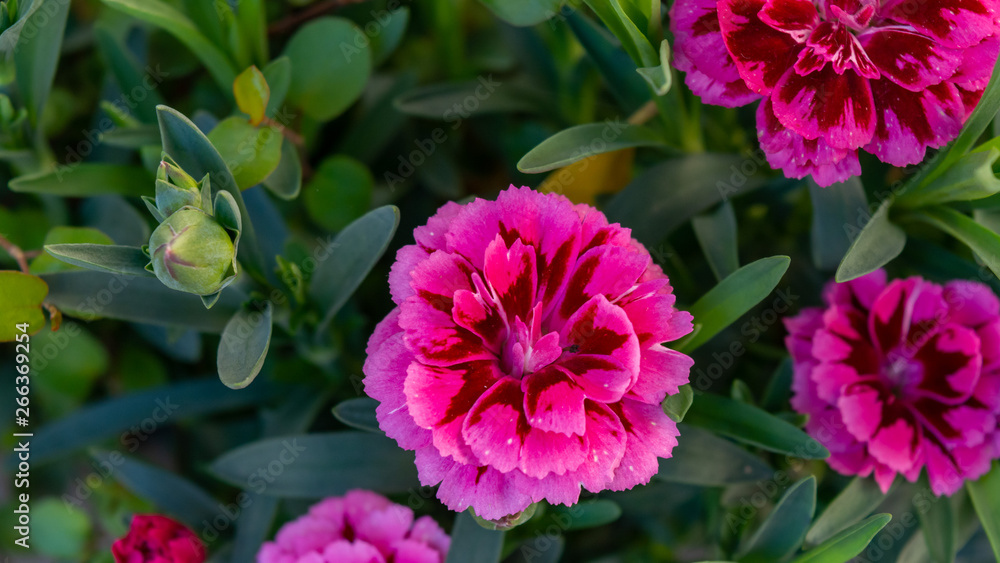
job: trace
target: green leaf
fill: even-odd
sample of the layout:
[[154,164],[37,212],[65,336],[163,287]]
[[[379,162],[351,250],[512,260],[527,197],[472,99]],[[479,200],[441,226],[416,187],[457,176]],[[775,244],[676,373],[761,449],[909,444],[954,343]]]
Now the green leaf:
[[245,190],[262,182],[278,167],[282,154],[282,133],[275,128],[269,127],[258,128],[241,117],[230,117],[221,122],[209,132],[208,138],[215,147],[231,172],[240,189]]
[[619,519],[622,513],[622,508],[612,500],[601,499],[592,501],[581,502],[572,506],[552,505],[548,510],[554,516],[553,521],[563,523],[563,531],[579,530],[603,526]]
[[110,318],[166,326],[184,327],[206,332],[220,333],[246,296],[233,288],[223,292],[220,301],[211,310],[206,310],[199,296],[171,290],[155,278],[117,275],[91,271],[73,271],[41,275],[41,279],[49,286],[49,301],[67,314],[87,320]]
[[536,25],[553,17],[558,13],[564,0],[481,0],[497,17],[512,25],[523,27]]
[[387,249],[399,223],[399,210],[393,206],[383,206],[368,213],[351,224],[337,235],[327,253],[314,272],[310,282],[309,295],[325,313],[318,328],[321,333],[332,320],[334,316],[354,292]]
[[255,66],[250,66],[237,76],[233,84],[233,89],[236,103],[240,110],[249,116],[251,125],[256,126],[264,119],[270,96],[270,89],[263,73]]
[[54,244],[45,246],[45,250],[52,256],[64,262],[91,270],[135,276],[155,277],[152,273],[145,269],[150,260],[141,248],[136,247],[101,244],[80,243],[78,244]]
[[870,273],[882,267],[900,254],[906,243],[906,235],[903,230],[889,221],[888,215],[893,199],[887,199],[871,217],[851,244],[837,270],[835,278],[837,282],[846,282]]
[[254,59],[259,64],[263,64],[269,60],[269,55],[267,31],[267,16],[264,0],[241,0],[236,7],[237,22],[243,38],[249,45]]
[[272,328],[272,307],[270,301],[264,301],[263,312],[242,307],[227,324],[222,334],[217,357],[217,367],[220,379],[230,389],[241,389],[250,384],[260,371],[263,366],[270,343]]
[[759,260],[739,269],[721,282],[700,298],[689,310],[700,330],[678,341],[673,347],[680,351],[692,351],[723,330],[764,299],[774,290],[788,268],[791,259],[784,256],[776,256]]
[[35,334],[45,326],[45,317],[41,310],[41,305],[49,291],[48,285],[39,277],[15,271],[0,271],[0,301],[3,305],[0,309],[0,342],[10,342],[15,340],[17,335],[25,334],[15,326],[26,322],[29,326],[27,334]]
[[[39,466],[110,438],[118,438],[122,447],[133,453],[140,447],[144,434],[138,435],[127,432],[153,416],[160,418],[156,427],[174,424],[180,420],[194,419],[208,414],[241,409],[269,401],[284,389],[266,382],[245,390],[237,391],[226,389],[214,376],[134,393],[89,404],[41,427],[35,434],[31,452],[33,464]],[[9,468],[16,465],[16,455],[9,455],[4,463]]]
[[586,4],[595,12],[621,43],[624,50],[628,53],[636,67],[648,67],[655,66],[657,61],[656,53],[644,34],[622,9],[619,0],[585,0]]
[[298,151],[293,143],[287,139],[282,140],[280,161],[277,167],[262,183],[271,193],[282,199],[289,200],[297,198],[301,190],[303,171]]
[[240,259],[250,272],[261,277],[272,270],[265,267],[258,240],[240,190],[225,161],[206,136],[189,120],[174,109],[164,106],[158,106],[157,112],[162,138],[163,151],[170,155],[180,167],[193,177],[202,178],[208,173],[213,191],[224,190],[230,192],[237,204],[242,220]]
[[682,422],[693,401],[694,393],[690,384],[686,384],[678,387],[678,393],[667,396],[662,405],[664,411],[670,418],[676,422]]
[[[112,239],[102,232],[94,228],[57,226],[50,230],[46,235],[43,246],[59,244],[87,243],[109,245],[113,244]],[[64,271],[72,271],[81,269],[54,258],[48,254],[42,253],[30,262],[30,273],[34,275]]]
[[717,210],[692,218],[692,226],[698,241],[713,273],[720,282],[739,269],[737,227],[735,212],[730,202],[727,200],[722,202]]
[[37,394],[44,413],[48,419],[75,410],[89,397],[96,382],[108,373],[109,355],[101,341],[82,326],[65,318],[58,331],[54,332],[48,326],[31,339],[30,358],[32,373],[36,377],[31,380],[32,392]]
[[359,218],[370,208],[374,186],[374,179],[367,166],[351,157],[343,155],[335,155],[324,160],[305,188],[303,194],[304,204],[308,214],[317,224],[330,231],[338,232],[344,229],[353,221]]
[[72,166],[61,166],[50,172],[43,172],[18,177],[10,182],[9,186],[12,191],[26,193],[47,194],[65,197],[86,197],[98,195],[113,194],[132,196],[151,195],[154,190],[154,176],[139,166],[112,164],[83,163]]
[[845,563],[862,552],[872,539],[892,518],[892,514],[876,514],[834,536],[825,542],[795,558],[791,563]]
[[292,69],[290,58],[282,56],[275,59],[265,66],[262,71],[264,77],[268,85],[270,94],[265,112],[266,115],[273,118],[280,107],[284,102],[290,86]]
[[757,456],[752,454],[743,448],[706,430],[686,424],[679,425],[681,437],[673,451],[672,457],[659,460],[659,470],[654,478],[663,481],[710,487],[722,487],[740,483],[748,483],[773,478],[773,470]]
[[786,491],[761,525],[740,550],[742,554],[737,557],[742,563],[771,563],[786,559],[799,549],[802,543],[814,514],[816,505],[816,481],[814,476],[809,476],[794,484]]
[[603,122],[575,126],[559,132],[545,140],[526,154],[517,164],[519,170],[526,173],[540,173],[560,168],[594,155],[606,153],[634,147],[661,147],[665,145],[657,133],[643,126],[625,123],[617,119]]
[[567,18],[567,23],[599,71],[605,83],[617,101],[627,113],[633,112],[649,100],[649,89],[641,76],[631,70],[636,67],[625,52],[615,44],[605,30],[577,11],[573,11]]
[[996,147],[985,151],[971,153],[959,159],[936,179],[920,189],[909,191],[899,198],[899,204],[908,207],[918,207],[955,201],[965,201],[983,199],[1000,193],[1000,183],[993,171],[994,164],[1000,156],[1000,151]]
[[[384,493],[400,493],[419,486],[415,469],[413,453],[400,449],[394,440],[367,432],[344,431],[332,433],[310,434],[260,440],[228,452],[211,464],[210,471],[218,478],[235,486],[264,486],[263,495],[291,498],[314,499],[343,494],[352,488],[362,488]],[[262,467],[268,470],[270,480],[265,482],[257,474]],[[283,466],[280,472],[267,469],[275,459]]]
[[951,504],[946,497],[933,503],[925,510],[917,510],[927,548],[932,560],[938,563],[953,563],[955,559],[957,535],[957,529]]
[[467,118],[496,113],[539,113],[542,106],[538,92],[518,83],[502,82],[494,79],[492,75],[486,75],[475,81],[443,83],[415,88],[398,97],[394,103],[397,110],[412,116],[435,120],[444,121],[455,127]]
[[40,128],[42,124],[42,114],[48,100],[60,55],[70,3],[62,0],[34,0],[27,14],[20,20],[30,33],[20,33],[13,51],[13,58],[18,89],[27,109],[30,122]]
[[914,216],[939,228],[964,243],[983,260],[996,276],[1000,277],[1000,234],[996,233],[965,215],[947,207],[935,207],[922,210]]
[[604,209],[609,220],[631,228],[633,237],[649,246],[658,245],[667,236],[694,216],[707,210],[720,201],[751,191],[764,183],[759,176],[744,177],[740,168],[747,164],[753,164],[754,170],[763,169],[764,162],[735,155],[700,153],[669,160],[652,167],[640,175],[608,202]]
[[[99,49],[122,92],[142,91],[146,94],[141,101],[133,97],[131,101],[135,106],[136,117],[147,123],[153,123],[156,117],[155,110],[156,106],[163,103],[163,99],[157,88],[167,75],[151,67],[143,68],[125,45],[127,32],[123,30],[119,33],[111,32],[99,19],[94,28],[94,35]],[[101,133],[102,142],[113,143],[116,136],[124,133],[128,129],[115,129]],[[133,109],[120,101],[114,106],[120,110]],[[153,143],[159,144],[158,130],[156,131]],[[149,86],[150,79],[152,79],[154,87]]]
[[237,73],[228,57],[203,35],[189,18],[172,6],[160,0],[101,0],[107,5],[146,22],[161,28],[172,35],[200,59],[225,95],[229,96]]
[[451,533],[452,542],[445,563],[499,563],[503,544],[504,532],[485,529],[477,523],[470,509],[458,515]]
[[177,474],[123,455],[118,451],[95,450],[91,456],[99,467],[109,467],[114,478],[131,492],[153,504],[159,512],[174,517],[194,529],[199,529],[204,526],[204,521],[211,522],[213,518],[219,514],[219,503],[211,496],[199,487]]
[[813,262],[817,269],[829,271],[835,270],[847,254],[851,241],[846,230],[847,226],[854,225],[857,217],[861,214],[867,214],[869,208],[864,190],[859,178],[854,177],[845,182],[822,188],[810,178],[809,189],[812,206],[811,246]]
[[966,488],[992,547],[994,556],[1000,561],[1000,505],[997,501],[1000,497],[1000,464],[995,462],[990,472],[974,482],[966,482]]
[[697,395],[686,417],[687,422],[763,449],[803,459],[823,459],[829,456],[829,452],[824,446],[797,427],[759,408],[717,395],[705,393]]
[[341,422],[356,429],[377,433],[381,432],[376,416],[376,408],[379,403],[373,399],[365,397],[358,397],[360,398],[349,399],[342,402],[335,406],[332,411],[333,415]]
[[316,120],[327,121],[343,113],[363,92],[372,70],[372,56],[369,42],[360,29],[347,19],[336,17],[320,17],[303,26],[292,36],[283,53],[291,60],[291,79],[287,102]]
[[32,501],[30,508],[31,527],[30,546],[43,555],[61,560],[74,560],[87,550],[87,544],[92,531],[90,516],[81,509],[61,501],[53,496]]
[[404,36],[410,17],[410,11],[408,7],[402,7],[387,13],[382,12],[376,17],[380,25],[380,32],[372,38],[373,66],[379,66],[388,59],[399,46]]
[[[159,129],[154,125],[141,125],[133,127],[117,128],[104,132],[100,133],[100,141],[105,144],[111,146],[129,149],[140,149],[146,146],[154,146],[158,147],[160,143],[160,138]],[[149,189],[143,192],[148,193]]]
[[669,43],[667,40],[662,40],[660,47],[660,65],[638,68],[637,72],[645,79],[656,95],[663,96],[669,92],[672,86],[673,72],[669,63],[671,55]]
[[886,498],[873,478],[855,477],[850,484],[840,492],[815,521],[806,536],[806,543],[814,545],[824,542],[847,527],[858,522],[880,506]]

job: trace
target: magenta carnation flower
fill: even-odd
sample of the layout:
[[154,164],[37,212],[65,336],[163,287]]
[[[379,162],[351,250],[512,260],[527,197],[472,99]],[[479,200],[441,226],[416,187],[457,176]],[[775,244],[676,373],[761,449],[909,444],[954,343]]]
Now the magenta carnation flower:
[[155,514],[133,516],[128,534],[113,543],[112,552],[116,563],[204,563],[206,556],[205,546],[190,529],[170,518]]
[[471,506],[483,519],[500,520],[542,500],[569,505],[578,501],[581,485],[591,491],[622,490],[648,481],[658,468],[657,457],[669,457],[678,435],[675,423],[662,412],[660,403],[688,380],[691,358],[660,345],[692,331],[691,315],[674,309],[675,298],[667,277],[630,233],[590,206],[573,204],[563,196],[510,187],[494,201],[478,199],[466,205],[449,203],[414,233],[417,243],[400,249],[390,275],[390,290],[397,307],[378,325],[368,344],[365,386],[369,395],[381,403],[376,411],[381,428],[405,449],[415,450],[419,477],[426,486],[441,483],[437,496],[456,512]]
[[675,36],[675,67],[686,72],[686,84],[707,103],[732,107],[741,106],[763,97],[757,112],[758,136],[771,165],[798,179],[810,174],[824,187],[861,173],[857,149],[865,149],[890,165],[903,166],[922,162],[927,148],[938,148],[955,138],[985,89],[1000,49],[1000,24],[997,0],[696,0],[677,0],[671,9],[671,27]]
[[430,516],[424,516],[414,521],[414,513],[407,507],[393,503],[381,495],[365,490],[351,490],[343,497],[330,497],[312,506],[308,513],[282,527],[278,532],[274,541],[265,543],[257,554],[257,563],[443,563],[450,546],[450,538]]
[[989,470],[991,460],[1000,456],[1000,301],[985,284],[957,280],[941,286],[916,277],[888,282],[882,270],[846,283],[828,285],[824,293],[827,309],[811,308],[784,322],[790,333],[786,341],[794,362],[793,407],[801,413],[811,415],[805,429],[832,452],[828,463],[840,473],[866,476],[873,473],[882,490],[887,492],[897,473],[914,482],[925,467],[934,494],[954,494],[968,478],[974,480]]

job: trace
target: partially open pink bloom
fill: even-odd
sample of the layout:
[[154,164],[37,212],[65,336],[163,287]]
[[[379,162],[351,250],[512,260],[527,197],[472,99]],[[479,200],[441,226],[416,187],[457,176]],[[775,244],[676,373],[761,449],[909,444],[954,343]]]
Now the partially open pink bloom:
[[951,495],[968,479],[974,480],[989,470],[992,459],[1000,457],[1000,302],[988,287],[978,282],[956,281],[941,286],[916,277],[886,282],[885,272],[879,271],[846,283],[828,285],[824,294],[826,309],[810,308],[784,322],[790,333],[785,341],[794,360],[793,408],[810,416],[806,430],[831,451],[830,465],[842,474],[873,475],[883,491],[887,491],[898,473],[914,482],[925,467],[935,495]]
[[365,384],[367,393],[381,403],[377,411],[380,427],[406,449],[415,450],[420,479],[426,486],[441,483],[437,496],[454,511],[471,507],[482,517],[493,521],[518,512],[541,500],[569,505],[577,502],[582,486],[591,491],[626,489],[649,480],[658,468],[657,457],[669,457],[678,435],[675,423],[662,412],[660,403],[687,381],[692,359],[661,345],[692,331],[691,315],[676,310],[669,280],[630,233],[590,206],[573,204],[563,196],[510,187],[494,201],[478,199],[466,205],[449,203],[415,232],[416,244],[400,249],[390,275],[390,290],[398,307],[379,324],[369,342]]
[[373,492],[364,490],[351,490],[343,497],[330,497],[312,506],[308,513],[282,527],[278,532],[274,541],[265,543],[257,554],[257,563],[443,563],[450,546],[450,538],[430,516],[424,516],[414,521],[414,513],[407,507],[396,504]]
[[866,150],[891,165],[904,166],[921,162],[927,149],[941,147],[956,137],[984,90],[1000,50],[1000,5],[994,0],[690,0],[677,0],[671,10],[671,26],[675,36],[675,66],[687,73],[686,84],[707,103],[736,108],[763,97],[756,114],[760,143],[771,165],[798,179],[811,174],[818,184],[826,186],[860,174],[858,149]]
[[206,556],[204,545],[190,529],[164,515],[133,515],[128,534],[112,544],[112,553],[117,563],[204,563]]

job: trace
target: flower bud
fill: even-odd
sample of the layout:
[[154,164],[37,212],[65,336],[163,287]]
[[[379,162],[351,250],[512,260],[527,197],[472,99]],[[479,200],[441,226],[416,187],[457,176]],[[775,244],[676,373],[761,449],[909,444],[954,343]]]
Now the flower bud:
[[155,189],[155,207],[164,217],[168,217],[185,206],[200,207],[203,200],[203,193],[209,181],[208,176],[199,183],[171,160],[169,156],[165,155],[157,170]]
[[212,217],[199,209],[185,208],[177,211],[165,219],[153,232],[149,244],[149,251],[153,272],[163,284],[173,289],[204,296],[218,292],[235,278],[235,249],[230,233]]

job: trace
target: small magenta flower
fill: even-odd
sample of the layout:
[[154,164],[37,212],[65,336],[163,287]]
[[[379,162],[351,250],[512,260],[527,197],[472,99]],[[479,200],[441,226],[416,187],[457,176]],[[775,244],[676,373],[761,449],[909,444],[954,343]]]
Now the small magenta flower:
[[367,393],[381,403],[376,411],[381,428],[405,449],[415,450],[419,477],[426,486],[441,483],[437,496],[457,512],[471,506],[482,519],[505,523],[537,501],[569,505],[578,501],[580,491],[623,490],[648,481],[658,469],[657,457],[670,457],[678,435],[675,423],[663,413],[660,403],[688,380],[691,358],[662,346],[692,331],[691,315],[677,310],[669,280],[630,233],[592,207],[572,204],[566,197],[511,187],[493,201],[478,199],[465,205],[449,203],[414,233],[417,243],[400,249],[390,274],[390,290],[397,307],[377,326],[368,344],[365,385]]
[[985,284],[957,280],[941,286],[917,277],[886,282],[886,274],[881,270],[844,284],[829,283],[824,293],[825,309],[811,308],[784,322],[790,333],[786,341],[794,363],[792,407],[810,417],[805,429],[832,452],[828,461],[835,470],[848,475],[874,476],[884,493],[899,474],[914,482],[925,467],[935,495],[951,495],[967,480],[974,480],[989,470],[991,461],[1000,455],[1000,301]]
[[1000,13],[994,0],[730,0],[676,0],[671,11],[671,28],[675,36],[675,67],[686,72],[686,84],[707,103],[736,108],[762,98],[757,113],[758,137],[772,167],[783,169],[788,177],[801,178],[811,174],[818,184],[826,186],[860,174],[859,148],[894,166],[905,166],[922,162],[927,148],[939,148],[955,138],[985,89],[1000,50]]
[[132,520],[128,534],[112,544],[112,552],[116,563],[204,563],[206,555],[204,546],[194,533],[183,525],[165,516],[154,514],[150,515],[135,515]]
[[364,490],[352,490],[343,497],[330,497],[312,506],[307,514],[283,526],[278,532],[274,541],[265,543],[257,554],[257,563],[443,563],[450,546],[450,538],[430,516],[424,516],[414,521],[414,513],[407,507],[396,504],[373,492]]

